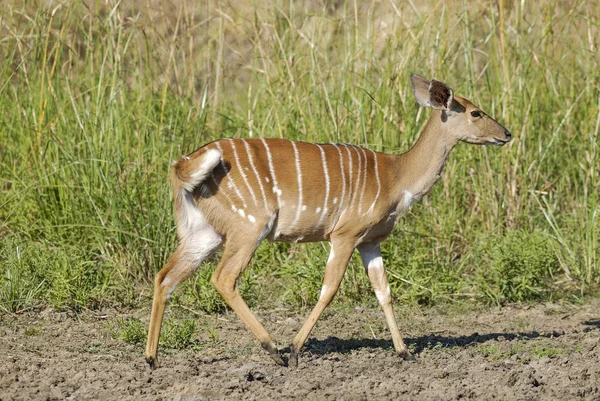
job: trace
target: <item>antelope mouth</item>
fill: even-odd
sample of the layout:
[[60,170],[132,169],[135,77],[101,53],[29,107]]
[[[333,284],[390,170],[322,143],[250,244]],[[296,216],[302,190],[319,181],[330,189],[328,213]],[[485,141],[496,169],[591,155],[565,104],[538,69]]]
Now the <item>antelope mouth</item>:
[[493,138],[495,139],[490,143],[497,146],[502,146],[509,142],[511,138],[501,139],[497,138]]

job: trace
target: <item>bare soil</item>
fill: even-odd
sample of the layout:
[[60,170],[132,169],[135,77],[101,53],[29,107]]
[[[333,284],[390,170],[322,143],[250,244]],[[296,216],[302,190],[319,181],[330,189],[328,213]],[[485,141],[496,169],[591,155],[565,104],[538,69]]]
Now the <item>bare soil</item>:
[[[233,314],[199,317],[199,350],[161,350],[159,368],[151,372],[143,358],[143,346],[133,346],[111,337],[107,322],[120,317],[134,316],[147,320],[146,311],[89,313],[77,316],[52,311],[0,317],[0,400],[202,400],[225,399],[264,400],[271,399],[298,400],[412,400],[416,399],[449,400],[462,399],[493,400],[600,400],[600,304],[595,302],[584,306],[560,305],[539,305],[532,307],[511,307],[462,313],[433,310],[401,310],[398,315],[407,343],[417,356],[417,362],[406,362],[395,356],[382,313],[378,310],[364,309],[342,312],[333,310],[326,313],[313,332],[296,369],[276,366]],[[266,311],[258,314],[275,338],[286,344],[302,324],[303,316],[291,316],[285,311]]]

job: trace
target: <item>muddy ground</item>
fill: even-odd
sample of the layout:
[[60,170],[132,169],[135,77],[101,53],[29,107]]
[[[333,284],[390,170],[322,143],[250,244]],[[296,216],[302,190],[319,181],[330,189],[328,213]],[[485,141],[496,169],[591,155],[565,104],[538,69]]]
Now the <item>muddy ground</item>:
[[[199,317],[200,349],[162,350],[159,369],[150,371],[143,359],[143,346],[133,346],[113,338],[107,323],[126,316],[135,316],[147,322],[146,311],[89,313],[77,316],[51,311],[0,317],[0,400],[202,400],[225,399],[263,400],[274,399],[297,400],[408,400],[421,399],[444,400],[466,399],[539,400],[600,399],[600,303],[594,302],[584,306],[562,305],[544,305],[490,309],[461,313],[430,310],[400,310],[397,314],[408,344],[418,357],[417,362],[406,362],[395,357],[383,315],[379,310],[359,309],[344,312],[328,311],[315,329],[302,355],[297,369],[277,367],[249,335],[234,314]],[[285,311],[271,311],[257,314],[284,349],[302,323],[302,317]]]

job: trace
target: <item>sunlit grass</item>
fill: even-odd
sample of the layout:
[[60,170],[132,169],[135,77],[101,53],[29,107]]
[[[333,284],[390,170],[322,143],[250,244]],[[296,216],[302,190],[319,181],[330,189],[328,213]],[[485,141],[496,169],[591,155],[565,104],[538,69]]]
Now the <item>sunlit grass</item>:
[[[0,310],[14,312],[44,304],[76,308],[102,305],[147,305],[153,275],[162,267],[176,243],[167,173],[172,160],[218,137],[278,137],[320,142],[349,142],[392,153],[404,152],[414,142],[429,113],[414,102],[408,78],[411,71],[446,81],[458,94],[469,98],[510,129],[516,139],[504,148],[484,148],[460,145],[451,156],[438,186],[402,220],[383,248],[394,297],[403,302],[425,304],[471,300],[496,303],[592,294],[600,279],[598,204],[600,101],[598,48],[600,5],[591,1],[526,3],[506,0],[502,9],[496,3],[432,2],[413,7],[410,2],[345,2],[323,5],[318,2],[276,2],[257,6],[242,0],[223,4],[116,2],[8,2],[0,11]],[[311,307],[318,297],[328,244],[263,244],[242,281],[243,294],[251,305]],[[210,272],[202,272],[175,294],[173,299],[212,313],[225,308],[209,285]],[[336,302],[376,304],[367,279],[355,257]],[[542,240],[545,267],[520,271],[519,256],[536,253]],[[532,249],[510,250],[515,231]]]

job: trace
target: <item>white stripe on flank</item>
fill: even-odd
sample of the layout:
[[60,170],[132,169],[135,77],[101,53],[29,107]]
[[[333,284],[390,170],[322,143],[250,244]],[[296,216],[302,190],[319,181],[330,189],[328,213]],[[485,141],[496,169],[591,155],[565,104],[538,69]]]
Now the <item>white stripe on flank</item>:
[[[355,194],[357,194],[360,187],[361,175],[361,161],[360,152],[358,148],[353,145],[351,145],[355,152],[356,152],[358,160],[357,167],[357,173],[356,190]],[[358,198],[359,203],[357,209],[358,213],[360,213],[360,194]],[[351,206],[351,211],[353,208],[353,206]]]
[[[341,194],[339,198],[339,202],[338,207],[336,213],[339,218],[339,212],[341,207],[342,207],[345,196],[345,190],[346,184],[345,175],[342,152],[336,144],[332,144],[336,149],[339,155],[340,161],[340,169],[342,184],[342,190]],[[337,204],[338,200],[337,196],[333,201],[334,204]]]
[[361,152],[362,152],[365,159],[364,162],[364,177],[363,181],[360,195],[359,200],[359,205],[358,212],[360,215],[360,213],[362,209],[362,205],[364,194],[366,187],[367,176],[368,162],[367,156],[365,151],[364,148],[359,148]]
[[266,210],[268,210],[268,206],[265,192],[258,172],[255,165],[252,157],[252,153],[250,147],[244,139],[242,139],[243,144],[244,143],[248,158],[249,161],[256,178],[259,185],[263,200],[264,204]]
[[290,228],[293,228],[299,220],[302,207],[302,175],[299,156],[298,150],[295,141],[290,141],[293,147],[295,160],[296,169],[298,182],[298,200],[296,214],[294,219],[291,224]]
[[265,148],[267,155],[268,162],[270,175],[273,182],[273,188],[276,195],[278,209],[280,206],[280,200],[281,192],[278,188],[278,182],[275,174],[272,157],[269,146],[264,138],[260,138]]
[[[229,184],[239,198],[242,202],[243,206],[243,209],[247,207],[246,203],[237,186],[231,175],[228,174],[228,171],[225,162],[223,158],[221,158],[221,164],[224,170],[225,174],[229,179]],[[222,148],[219,142],[215,142],[215,144],[221,153],[223,153]]]
[[225,189],[218,184],[214,175],[214,171],[212,172],[211,173],[211,179],[216,188],[215,195],[219,193],[221,193],[231,205],[234,211],[238,211],[234,204],[233,200],[231,198],[227,193]]
[[349,178],[348,183],[349,181],[348,195],[347,202],[351,202],[353,194],[354,194],[353,187],[353,180],[352,182],[353,174],[353,165],[352,156],[349,145],[344,145],[345,148],[348,155],[349,161],[349,166],[348,170],[349,174]]
[[228,139],[228,140],[232,148],[236,164],[236,165],[251,196],[255,205],[257,205],[257,200],[253,190],[249,183],[248,179],[240,162],[237,150],[235,145],[235,141],[233,139],[229,138]]
[[319,148],[321,155],[323,171],[324,171],[325,182],[326,188],[324,201],[323,206],[320,217],[317,223],[318,228],[321,224],[327,211],[327,203],[329,198],[330,186],[330,182],[329,175],[327,169],[326,155],[321,145],[315,145]]
[[381,186],[378,170],[377,155],[373,150],[370,150],[373,154],[374,167],[376,180],[377,184],[377,191],[374,199],[371,205],[365,214],[370,213],[372,212],[380,194]]

